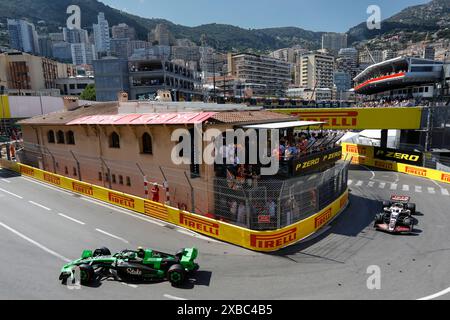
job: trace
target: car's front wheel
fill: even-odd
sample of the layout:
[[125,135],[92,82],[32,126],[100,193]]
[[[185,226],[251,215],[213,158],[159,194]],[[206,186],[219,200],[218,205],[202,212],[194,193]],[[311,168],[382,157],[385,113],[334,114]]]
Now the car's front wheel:
[[84,264],[79,267],[80,271],[80,281],[82,285],[88,285],[92,283],[95,279],[95,271],[93,267],[90,265]]
[[178,264],[171,266],[167,273],[167,277],[170,282],[173,286],[177,287],[183,284],[186,278],[186,273],[184,269],[181,265]]

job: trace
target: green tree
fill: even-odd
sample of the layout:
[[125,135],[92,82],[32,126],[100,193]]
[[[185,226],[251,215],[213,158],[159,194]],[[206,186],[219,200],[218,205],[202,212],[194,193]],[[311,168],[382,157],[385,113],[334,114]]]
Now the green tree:
[[79,99],[91,101],[96,101],[96,92],[95,87],[93,84],[89,84],[81,94]]

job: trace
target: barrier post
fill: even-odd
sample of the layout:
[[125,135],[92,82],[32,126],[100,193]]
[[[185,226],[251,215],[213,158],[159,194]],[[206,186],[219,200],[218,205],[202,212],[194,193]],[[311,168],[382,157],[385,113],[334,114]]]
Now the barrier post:
[[6,145],[6,150],[7,160],[10,161],[11,161],[11,157],[10,150],[9,142],[7,142]]
[[163,187],[165,188],[166,196],[166,200],[165,204],[169,206],[171,206],[170,193],[170,189],[168,180],[161,166],[159,168],[161,172],[164,179]]
[[71,150],[70,152],[75,160],[77,165],[78,174],[79,180],[80,181],[82,182],[83,181],[82,178],[80,164],[78,160],[75,156],[75,155]]
[[191,190],[191,197],[192,213],[196,214],[195,209],[195,200],[194,189],[185,171],[184,174],[186,178],[186,180],[187,180]]
[[113,190],[112,189],[112,180],[111,171],[109,167],[106,163],[102,157],[100,157],[100,159],[105,167],[107,168],[107,172],[108,178],[109,189]]
[[56,168],[56,160],[55,158],[48,148],[49,147],[44,147],[48,153],[50,155],[52,159],[54,172],[52,173],[56,174],[57,173]]

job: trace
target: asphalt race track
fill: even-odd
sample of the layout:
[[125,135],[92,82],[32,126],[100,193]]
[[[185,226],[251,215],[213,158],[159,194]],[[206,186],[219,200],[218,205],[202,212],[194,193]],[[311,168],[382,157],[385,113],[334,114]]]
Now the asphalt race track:
[[[260,254],[203,237],[176,227],[54,188],[4,170],[0,171],[0,299],[246,299],[420,299],[450,299],[450,186],[414,177],[356,166],[350,171],[351,204],[346,211],[319,235],[312,239],[272,255]],[[143,246],[174,253],[180,248],[194,246],[199,247],[201,272],[182,289],[173,288],[168,282],[149,284],[127,284],[106,280],[96,287],[84,287],[78,290],[64,286],[58,281],[59,272],[66,259],[77,259],[84,249],[93,249],[105,246],[115,251]],[[398,236],[377,232],[373,228],[373,218],[381,206],[381,201],[389,199],[392,194],[410,195],[417,204],[419,223],[413,236]],[[369,290],[367,285],[369,266],[378,266],[381,271],[381,289]]]

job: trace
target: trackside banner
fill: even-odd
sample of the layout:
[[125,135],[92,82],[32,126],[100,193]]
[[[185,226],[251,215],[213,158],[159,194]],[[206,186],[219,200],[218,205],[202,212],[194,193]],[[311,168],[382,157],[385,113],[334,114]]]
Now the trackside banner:
[[[450,184],[450,173],[422,167],[414,164],[421,164],[422,158],[413,152],[403,153],[399,151],[387,154],[383,151],[382,155],[378,154],[377,157],[383,157],[390,160],[379,159],[374,156],[380,148],[377,148],[369,146],[362,146],[353,144],[343,143],[342,145],[343,155],[343,159],[347,156],[352,156],[352,163],[355,164],[370,166],[386,170],[398,172],[419,177],[426,178],[437,181]],[[358,150],[362,152],[361,154],[357,154]],[[385,151],[390,149],[380,149]]]
[[[307,109],[303,108],[293,109],[278,109],[273,111],[280,113],[287,114],[297,117],[301,120],[306,121],[313,121],[326,122],[325,129],[332,129],[336,130],[351,129],[363,130],[370,129],[420,129],[421,125],[422,112],[422,108],[416,107],[410,107],[406,108],[350,108],[336,109],[332,108],[328,109]],[[316,129],[312,127],[310,129]]]
[[339,147],[333,149],[299,159],[293,162],[292,171],[295,176],[302,175],[324,166],[335,162],[341,159],[342,155],[342,149]]
[[0,159],[0,166],[20,173],[25,176],[89,197],[93,198],[176,225],[180,226],[210,237],[255,251],[266,252],[273,252],[307,238],[323,227],[345,209],[348,203],[348,190],[325,209],[310,217],[288,227],[279,230],[263,232],[250,230],[220,221],[187,212],[137,197],[125,194],[65,177],[21,164]]
[[423,154],[418,152],[409,151],[386,148],[374,147],[374,159],[393,161],[400,163],[415,165],[421,165],[423,162]]

